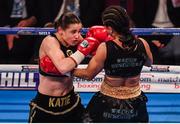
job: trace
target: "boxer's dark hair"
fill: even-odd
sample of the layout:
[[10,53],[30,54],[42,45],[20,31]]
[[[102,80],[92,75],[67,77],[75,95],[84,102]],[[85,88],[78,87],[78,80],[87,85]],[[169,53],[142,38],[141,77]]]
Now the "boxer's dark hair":
[[124,43],[122,44],[125,46],[131,47],[134,46],[135,42],[135,40],[134,36],[130,30],[130,19],[125,9],[119,6],[112,5],[112,6],[107,7],[102,14],[102,21],[105,26],[109,26],[113,28],[117,33],[121,34],[121,38],[120,36],[119,40]]
[[59,26],[63,29],[69,28],[67,27],[71,24],[81,23],[81,21],[78,16],[77,16],[72,12],[66,12],[68,13],[63,13],[58,20],[54,23],[54,27],[57,29]]

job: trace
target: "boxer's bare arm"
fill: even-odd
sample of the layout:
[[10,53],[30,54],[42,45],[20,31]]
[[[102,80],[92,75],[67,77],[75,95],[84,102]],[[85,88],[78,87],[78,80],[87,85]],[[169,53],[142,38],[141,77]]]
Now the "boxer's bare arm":
[[67,57],[65,59],[64,53],[61,51],[60,46],[60,45],[55,38],[51,37],[46,37],[43,42],[42,47],[42,48],[45,53],[51,60],[59,71],[60,72],[62,73],[60,74],[64,74],[72,70],[76,65],[72,60],[73,59],[71,59]]
[[148,56],[146,62],[145,61],[145,66],[151,66],[153,63],[153,56],[149,46],[147,42],[147,41],[142,38],[139,39],[143,42],[143,43],[145,47],[147,55]]
[[91,37],[88,37],[84,39],[84,41],[79,44],[77,48],[77,51],[69,57],[65,57],[63,52],[60,50],[60,46],[56,39],[51,37],[46,37],[45,40],[43,44],[43,49],[46,53],[45,54],[51,59],[55,66],[61,74],[65,74],[65,73],[69,72],[77,66],[85,57],[86,56],[90,53],[94,51],[99,45],[100,44],[99,41]]
[[79,69],[79,68],[74,69],[73,74],[74,76],[87,79],[88,80],[92,80],[101,70],[102,72],[102,70],[104,66],[104,62],[106,58],[106,48],[105,43],[101,43],[97,49],[96,54],[93,56],[88,65],[87,68],[83,69]]

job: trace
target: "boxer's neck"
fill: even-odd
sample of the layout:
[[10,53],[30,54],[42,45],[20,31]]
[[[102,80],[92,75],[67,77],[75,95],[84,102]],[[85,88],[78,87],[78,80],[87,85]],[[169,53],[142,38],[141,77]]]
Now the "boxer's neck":
[[69,47],[68,43],[57,33],[55,34],[57,38],[62,45],[66,47]]

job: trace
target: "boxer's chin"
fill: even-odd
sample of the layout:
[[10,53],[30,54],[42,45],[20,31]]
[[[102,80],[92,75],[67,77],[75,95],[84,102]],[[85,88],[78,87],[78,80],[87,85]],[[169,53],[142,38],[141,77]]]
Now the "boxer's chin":
[[74,46],[78,44],[80,42],[76,40],[77,41],[75,41],[70,45]]

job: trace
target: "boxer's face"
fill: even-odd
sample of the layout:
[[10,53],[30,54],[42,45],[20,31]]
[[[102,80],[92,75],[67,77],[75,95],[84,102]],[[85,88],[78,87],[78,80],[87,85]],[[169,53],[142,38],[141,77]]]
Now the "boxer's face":
[[120,35],[110,26],[106,26],[106,27],[108,34],[114,38],[118,35]]
[[78,23],[74,24],[70,24],[64,31],[63,29],[62,37],[67,44],[68,42],[68,45],[73,46],[77,45],[82,39],[81,33],[82,25],[81,23]]
[[112,35],[112,30],[113,30],[110,26],[106,26],[107,31],[109,35]]

